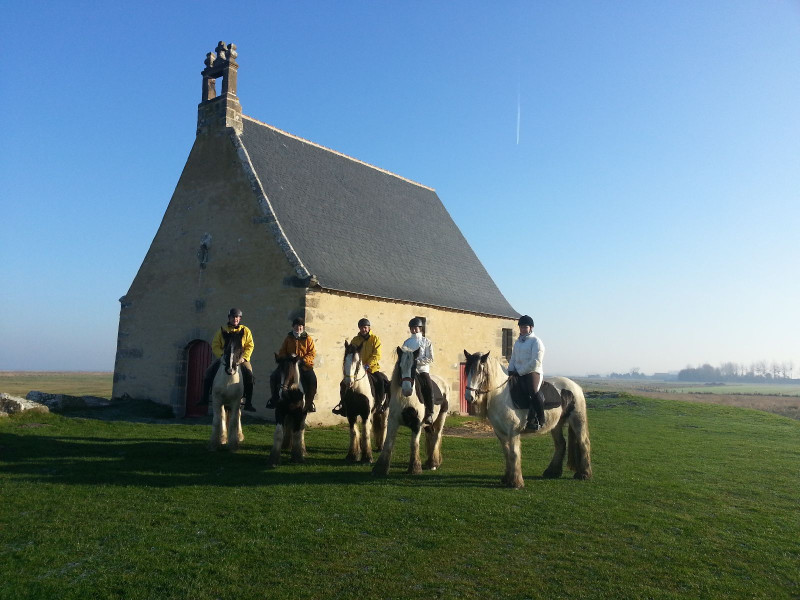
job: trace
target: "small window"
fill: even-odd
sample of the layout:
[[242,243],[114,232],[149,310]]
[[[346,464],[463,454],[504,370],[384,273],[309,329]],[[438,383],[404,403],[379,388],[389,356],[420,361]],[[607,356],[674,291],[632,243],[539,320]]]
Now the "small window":
[[508,361],[510,358],[512,353],[513,345],[513,329],[502,328],[502,354]]

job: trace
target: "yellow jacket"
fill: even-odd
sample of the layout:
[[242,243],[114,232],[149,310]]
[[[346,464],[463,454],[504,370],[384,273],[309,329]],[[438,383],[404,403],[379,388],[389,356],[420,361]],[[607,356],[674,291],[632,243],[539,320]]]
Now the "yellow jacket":
[[[254,343],[251,331],[244,325],[233,327],[226,325],[225,330],[230,333],[244,330],[244,334],[242,339],[243,349],[242,357],[245,361],[249,361],[254,348]],[[214,337],[211,346],[212,352],[216,358],[220,358],[224,350],[224,341],[221,329],[218,329]]]
[[304,331],[299,338],[295,337],[293,332],[289,332],[277,354],[281,358],[294,354],[302,358],[303,362],[302,366],[306,369],[312,369],[316,353],[314,343],[311,337]]
[[357,335],[352,339],[351,344],[359,348],[359,353],[362,361],[369,369],[373,373],[380,371],[380,366],[379,362],[381,358],[381,342],[379,338],[370,331],[368,338],[364,339],[361,335]]

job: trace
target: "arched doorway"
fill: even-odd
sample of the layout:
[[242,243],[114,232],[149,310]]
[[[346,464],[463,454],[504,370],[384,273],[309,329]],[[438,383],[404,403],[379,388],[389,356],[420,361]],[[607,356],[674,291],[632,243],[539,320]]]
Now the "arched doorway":
[[202,417],[208,415],[209,405],[198,406],[197,403],[201,400],[203,392],[203,382],[205,373],[212,360],[211,347],[209,343],[203,340],[193,340],[188,347],[185,404],[185,417]]

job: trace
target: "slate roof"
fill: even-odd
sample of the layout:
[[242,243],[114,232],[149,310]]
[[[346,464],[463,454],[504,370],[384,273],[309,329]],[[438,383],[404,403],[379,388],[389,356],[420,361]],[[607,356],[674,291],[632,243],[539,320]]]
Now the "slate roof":
[[323,288],[364,295],[463,310],[476,313],[515,318],[519,313],[511,307],[475,254],[446,210],[434,190],[294,136],[244,116],[241,142],[276,220],[301,263]]

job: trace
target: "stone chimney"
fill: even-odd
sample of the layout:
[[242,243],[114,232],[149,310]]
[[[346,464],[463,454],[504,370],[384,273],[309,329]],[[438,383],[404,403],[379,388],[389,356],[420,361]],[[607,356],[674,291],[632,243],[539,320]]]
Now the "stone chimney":
[[[243,129],[242,120],[242,109],[236,93],[238,64],[235,60],[238,55],[235,44],[226,44],[220,40],[214,52],[208,53],[205,62],[206,67],[201,73],[203,78],[202,89],[202,100],[198,107],[198,116],[197,135],[202,135],[214,132],[223,132],[227,128],[233,128],[237,133],[241,133]],[[216,86],[216,80],[222,77],[221,93],[217,97]]]

